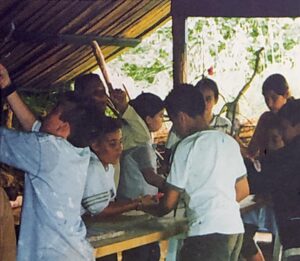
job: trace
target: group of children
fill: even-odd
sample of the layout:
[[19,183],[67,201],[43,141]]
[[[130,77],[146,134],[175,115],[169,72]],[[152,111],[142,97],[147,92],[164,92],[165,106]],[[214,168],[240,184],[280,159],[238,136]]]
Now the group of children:
[[[83,75],[75,80],[75,92],[65,93],[56,106],[41,123],[19,97],[4,66],[0,65],[0,88],[25,131],[24,133],[0,127],[0,161],[25,171],[25,198],[23,207],[20,236],[18,242],[18,260],[94,260],[92,248],[86,239],[86,231],[83,218],[97,219],[131,210],[142,210],[153,215],[162,216],[173,210],[181,197],[185,200],[188,223],[188,232],[180,253],[181,260],[238,260],[243,243],[244,227],[238,203],[249,194],[247,171],[238,141],[227,134],[231,129],[231,121],[213,114],[213,107],[218,101],[218,88],[213,80],[205,78],[194,85],[184,84],[175,86],[164,101],[154,94],[144,93],[129,102],[124,91],[112,90],[108,97],[98,75],[92,74]],[[278,127],[286,146],[266,155],[261,163],[259,173],[252,173],[249,177],[251,191],[256,193],[268,191],[272,196],[282,245],[288,260],[297,260],[300,240],[299,183],[297,154],[300,134],[300,100],[282,102],[281,109],[278,103],[282,96],[287,99],[287,95],[279,94],[268,86],[280,86],[281,75],[265,82],[263,92],[270,109],[276,108]],[[165,107],[173,124],[172,130],[173,140],[169,145],[172,152],[170,173],[166,179],[157,174],[156,157],[150,133],[159,130],[162,125]],[[123,252],[123,260],[159,260],[159,247],[157,243]],[[260,140],[266,141],[261,119],[247,156],[254,160],[257,150],[263,151]],[[105,108],[109,98],[119,112],[118,118],[105,116]],[[120,181],[116,190],[113,165],[120,161]],[[275,135],[270,143],[277,147],[280,139]],[[158,201],[156,195],[160,189],[164,196]]]

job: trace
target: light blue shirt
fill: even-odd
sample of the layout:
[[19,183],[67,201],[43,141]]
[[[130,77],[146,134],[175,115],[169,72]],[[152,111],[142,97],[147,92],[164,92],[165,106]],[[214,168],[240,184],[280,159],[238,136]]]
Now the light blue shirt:
[[90,152],[89,148],[76,148],[64,139],[43,133],[33,132],[26,133],[0,128],[0,162],[2,162],[25,171],[25,186],[20,235],[18,245],[18,261],[54,261],[64,261],[68,260],[77,261],[81,261],[94,260],[93,253],[93,249],[86,239],[86,229],[80,215],[81,200],[82,200],[90,156]]
[[150,143],[145,143],[145,144],[137,146],[133,148],[123,151],[120,162],[120,177],[119,184],[117,192],[117,198],[124,199],[132,199],[136,198],[140,196],[149,195],[156,195],[158,191],[157,187],[155,187],[147,183],[143,175],[142,170],[145,169],[152,168],[155,172],[157,168],[155,151]]

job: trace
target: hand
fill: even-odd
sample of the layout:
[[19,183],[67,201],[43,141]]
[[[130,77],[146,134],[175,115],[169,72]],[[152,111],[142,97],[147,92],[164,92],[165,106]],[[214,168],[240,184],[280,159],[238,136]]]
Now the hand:
[[0,65],[0,88],[3,89],[7,87],[11,84],[11,81],[7,70],[1,63]]
[[110,91],[110,97],[115,106],[121,113],[125,112],[126,109],[128,105],[128,102],[126,93],[120,89],[115,89]]
[[156,196],[147,195],[142,197],[138,198],[139,202],[137,206],[137,210],[143,210],[143,209],[148,207],[150,206],[157,205],[159,201],[158,200]]

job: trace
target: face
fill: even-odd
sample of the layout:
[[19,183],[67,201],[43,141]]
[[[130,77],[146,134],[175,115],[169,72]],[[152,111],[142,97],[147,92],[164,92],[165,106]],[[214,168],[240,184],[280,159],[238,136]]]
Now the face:
[[267,106],[272,112],[277,113],[281,108],[287,101],[287,97],[285,96],[279,95],[277,94],[273,91],[269,91],[264,94],[265,102]]
[[279,149],[285,146],[284,145],[283,137],[279,130],[277,129],[270,129],[268,132],[268,137],[267,149],[271,151],[274,151]]
[[161,110],[161,111],[154,115],[154,117],[147,116],[146,118],[146,122],[150,132],[154,132],[159,130],[162,126],[163,120],[163,116],[164,110]]
[[107,104],[108,98],[107,96],[104,88],[98,86],[98,87],[91,88],[87,91],[86,91],[84,95],[103,110],[105,110],[105,108]]
[[209,114],[212,114],[212,110],[214,106],[215,106],[217,102],[215,98],[214,93],[211,89],[205,88],[206,89],[202,89],[201,92],[203,96],[205,103],[205,112]]
[[116,131],[106,134],[101,140],[101,141],[95,143],[92,147],[95,152],[104,166],[106,166],[109,164],[115,164],[118,162],[121,155],[123,149],[122,140],[122,133],[120,129]]
[[173,125],[172,126],[176,133],[178,135],[182,138],[186,137],[189,134],[187,129],[186,126],[185,122],[182,117],[182,115],[183,114],[179,113],[175,116],[175,115],[170,116],[170,120],[171,120]]
[[43,132],[57,136],[61,137],[65,137],[64,136],[62,133],[63,128],[62,127],[67,123],[63,122],[60,118],[61,114],[61,111],[59,107],[56,107],[44,118],[42,123],[41,130]]

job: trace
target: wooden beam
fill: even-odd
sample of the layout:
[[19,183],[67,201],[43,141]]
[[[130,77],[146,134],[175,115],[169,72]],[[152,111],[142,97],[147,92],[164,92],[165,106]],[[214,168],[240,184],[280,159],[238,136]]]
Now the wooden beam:
[[173,37],[173,79],[174,87],[178,85],[179,84],[188,82],[187,81],[187,50],[186,46],[187,42],[186,25],[186,19],[182,16],[174,16],[173,19],[172,31]]
[[101,45],[128,47],[134,47],[142,41],[140,39],[130,38],[107,37],[103,37],[98,35],[94,35],[90,34],[86,35],[56,34],[39,33],[15,31],[13,35],[13,39],[17,41],[24,42],[31,42],[35,43],[38,42],[42,42],[54,44],[70,44],[79,46],[84,45],[91,44],[92,41],[97,41]]
[[187,17],[191,16],[200,17],[300,17],[300,0],[172,0],[171,4],[171,13],[173,17],[179,15]]

